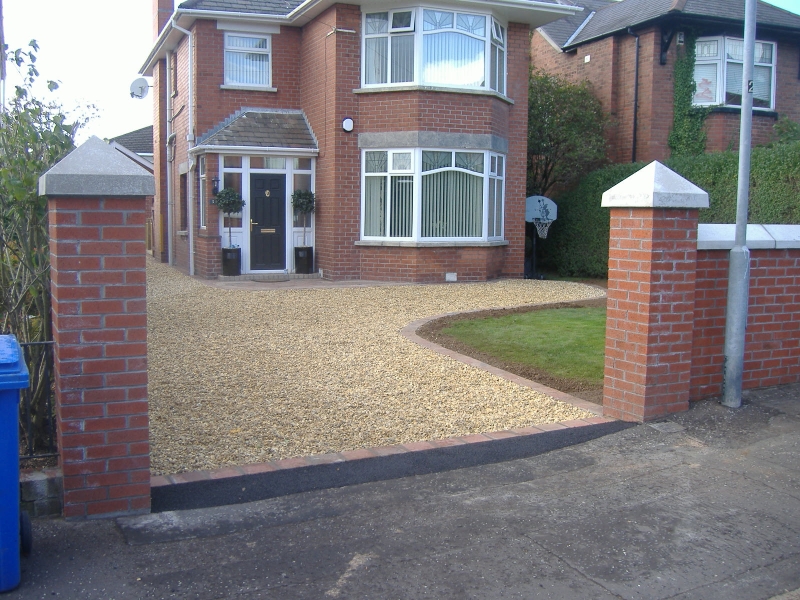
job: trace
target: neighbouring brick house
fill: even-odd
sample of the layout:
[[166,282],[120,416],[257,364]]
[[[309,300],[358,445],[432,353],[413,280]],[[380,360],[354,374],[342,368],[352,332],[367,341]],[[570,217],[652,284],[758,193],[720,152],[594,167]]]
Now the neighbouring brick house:
[[[227,246],[229,224],[234,244],[242,247],[242,272],[248,274],[294,272],[293,248],[303,245],[303,233],[315,248],[316,266],[325,278],[421,281],[478,280],[523,274],[528,77],[531,29],[579,10],[556,0],[452,1],[395,6],[380,2],[334,3],[329,0],[188,0],[173,11],[171,0],[154,0],[154,28],[158,39],[141,72],[154,78],[155,256],[197,276],[212,278],[221,274],[220,246]],[[223,218],[213,204],[213,187],[238,189],[247,203],[241,214]],[[317,212],[305,222],[291,213],[291,193],[304,188],[316,192]]]
[[[690,36],[696,39],[695,83],[694,105],[712,107],[705,123],[707,134],[706,151],[719,151],[738,148],[745,0],[571,0],[584,9],[581,13],[558,20],[537,29],[531,38],[533,67],[564,76],[573,81],[588,80],[614,122],[609,132],[610,158],[613,162],[665,160],[669,155],[668,138],[673,122],[673,76],[678,50]],[[753,135],[753,144],[764,144],[771,140],[774,123],[781,115],[800,122],[800,16],[758,1],[757,16]],[[639,41],[638,82],[636,68],[636,37]],[[638,111],[633,110],[638,84]]]

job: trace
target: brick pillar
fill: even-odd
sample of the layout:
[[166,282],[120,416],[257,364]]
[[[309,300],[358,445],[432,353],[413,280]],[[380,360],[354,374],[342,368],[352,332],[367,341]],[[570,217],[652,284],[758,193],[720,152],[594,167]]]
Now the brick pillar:
[[602,205],[611,208],[604,394],[604,415],[628,421],[648,421],[688,408],[691,364],[697,241],[698,208],[708,206],[708,194],[655,161],[605,193]]
[[149,432],[147,392],[147,329],[145,241],[146,197],[155,191],[152,175],[94,136],[40,178],[40,193],[48,196],[50,235],[52,314],[55,349],[55,386],[60,464],[63,474],[64,516],[74,518],[150,512]]

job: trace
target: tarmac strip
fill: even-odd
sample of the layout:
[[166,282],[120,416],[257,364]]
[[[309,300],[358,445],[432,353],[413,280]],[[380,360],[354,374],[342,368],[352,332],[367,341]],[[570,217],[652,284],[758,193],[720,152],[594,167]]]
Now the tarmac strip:
[[634,425],[601,417],[585,419],[468,436],[296,458],[208,471],[199,471],[151,478],[151,511],[158,512],[194,509],[244,503],[312,491],[460,469],[530,457],[581,443],[623,430]]

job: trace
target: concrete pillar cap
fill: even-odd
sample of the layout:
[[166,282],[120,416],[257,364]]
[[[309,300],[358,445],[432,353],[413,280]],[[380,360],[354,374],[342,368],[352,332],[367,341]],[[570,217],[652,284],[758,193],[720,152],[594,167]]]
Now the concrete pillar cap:
[[708,194],[700,188],[656,160],[602,194],[602,207],[657,208],[707,208],[709,204]]
[[94,135],[70,153],[39,178],[39,194],[50,196],[103,196],[114,197],[137,196],[151,196],[155,194],[155,184],[153,175],[107,143]]

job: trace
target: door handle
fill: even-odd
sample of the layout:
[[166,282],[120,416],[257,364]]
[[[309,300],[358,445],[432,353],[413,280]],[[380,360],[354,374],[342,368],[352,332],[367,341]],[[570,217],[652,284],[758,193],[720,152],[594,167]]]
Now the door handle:
[[250,232],[252,232],[253,228],[254,225],[258,226],[258,223],[254,222],[251,218],[250,221]]

